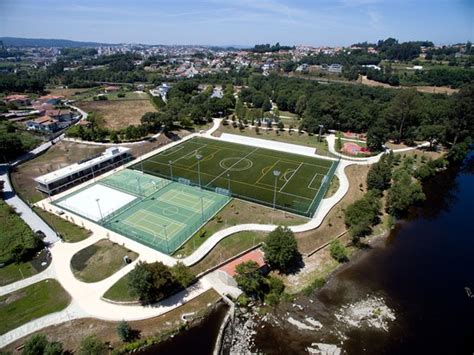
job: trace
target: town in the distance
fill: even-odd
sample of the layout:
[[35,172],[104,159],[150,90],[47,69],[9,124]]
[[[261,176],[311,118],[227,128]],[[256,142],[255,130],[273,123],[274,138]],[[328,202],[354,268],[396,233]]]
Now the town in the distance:
[[474,285],[469,262],[474,257],[471,225],[473,189],[474,85],[474,49],[470,41],[440,45],[429,40],[403,41],[392,38],[337,47],[277,43],[240,46],[165,45],[81,42],[72,40],[0,37],[0,354],[319,354],[472,353]]

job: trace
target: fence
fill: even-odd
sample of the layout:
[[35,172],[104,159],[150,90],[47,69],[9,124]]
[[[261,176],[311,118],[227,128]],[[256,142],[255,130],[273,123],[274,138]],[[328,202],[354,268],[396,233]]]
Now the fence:
[[327,174],[321,183],[321,187],[309,206],[309,207],[302,202],[294,201],[292,206],[284,205],[278,203],[278,199],[274,206],[273,201],[265,201],[257,199],[247,195],[241,195],[236,193],[231,190],[225,189],[221,187],[208,184],[199,186],[199,183],[186,178],[175,176],[172,177],[163,173],[152,171],[142,171],[145,173],[157,176],[191,186],[196,186],[206,190],[237,198],[270,207],[274,207],[281,210],[308,217],[312,217],[317,209],[321,201],[324,197],[339,163],[339,161],[334,161],[331,166]]

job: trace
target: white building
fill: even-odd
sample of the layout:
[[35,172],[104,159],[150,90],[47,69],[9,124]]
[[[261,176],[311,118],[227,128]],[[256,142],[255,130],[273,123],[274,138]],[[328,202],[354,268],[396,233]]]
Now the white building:
[[36,188],[40,191],[45,193],[51,195],[64,190],[72,186],[85,181],[113,168],[121,165],[131,159],[129,154],[130,148],[122,147],[111,147],[106,149],[103,153],[99,155],[62,168],[38,177],[34,179],[38,184]]

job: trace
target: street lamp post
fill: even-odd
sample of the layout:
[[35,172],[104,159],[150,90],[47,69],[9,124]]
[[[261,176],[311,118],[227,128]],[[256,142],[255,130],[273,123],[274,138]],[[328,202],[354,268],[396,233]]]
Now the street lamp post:
[[98,198],[96,198],[96,201],[98,208],[101,221],[103,218],[102,212],[100,206],[100,202],[99,204],[100,199]]
[[203,201],[202,190],[201,193],[201,199],[200,197],[201,203],[201,213],[202,221],[204,221],[204,214],[203,205]]
[[320,124],[319,127],[319,142],[321,142],[322,129],[324,128],[324,125]]
[[163,226],[164,228],[165,237],[167,248],[168,255],[170,253],[168,240],[167,231],[167,227],[166,225]]
[[276,206],[276,195],[277,183],[278,177],[279,177],[281,172],[277,170],[275,170],[274,169],[273,174],[275,177],[274,194],[273,205],[274,210]]
[[171,180],[173,180],[173,176],[172,163],[173,163],[170,159],[169,161],[170,175]]
[[198,154],[197,156],[196,154],[196,158],[198,162],[197,167],[198,165],[198,180],[199,186],[201,189],[201,184],[200,167],[200,162],[203,157],[202,155]]
[[137,183],[137,187],[139,196],[143,195],[141,193],[140,178],[141,177],[136,177]]
[[230,184],[231,180],[230,179],[230,175],[228,172],[227,176],[228,180],[228,189],[229,195],[231,193]]

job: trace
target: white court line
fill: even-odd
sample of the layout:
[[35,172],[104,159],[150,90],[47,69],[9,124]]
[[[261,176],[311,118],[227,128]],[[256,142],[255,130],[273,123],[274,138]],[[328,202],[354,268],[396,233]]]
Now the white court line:
[[300,165],[296,168],[291,176],[285,183],[279,191],[280,193],[284,189],[287,184],[293,177],[303,164],[304,163],[300,163]]

